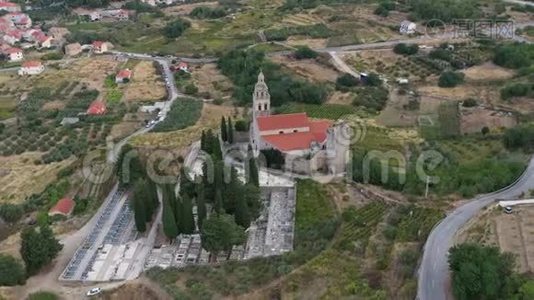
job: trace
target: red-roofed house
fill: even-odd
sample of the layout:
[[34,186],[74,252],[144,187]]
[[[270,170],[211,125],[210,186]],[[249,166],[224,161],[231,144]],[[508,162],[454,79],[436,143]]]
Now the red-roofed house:
[[1,10],[9,12],[19,12],[21,11],[21,7],[18,4],[10,2],[0,2],[0,10]]
[[107,42],[99,41],[93,41],[92,45],[93,49],[93,52],[97,54],[101,54],[106,52],[110,49],[108,49],[108,44]]
[[188,65],[186,62],[180,62],[177,67],[177,69],[185,72],[189,72]]
[[4,41],[10,44],[10,45],[14,45],[16,43],[21,41],[22,37],[22,31],[15,29],[11,29],[13,30],[8,30],[8,31],[3,37]]
[[40,61],[32,60],[30,61],[26,61],[22,63],[21,67],[18,72],[19,75],[36,75],[42,73],[44,70],[44,66]]
[[266,149],[276,149],[286,154],[297,155],[305,155],[325,148],[329,129],[333,125],[331,121],[327,120],[314,121],[309,119],[306,113],[302,113],[270,115],[270,95],[262,73],[260,73],[255,88],[253,96],[253,120],[250,133],[250,138],[252,146],[255,151]]
[[39,30],[36,30],[31,33],[31,40],[37,43],[38,43],[39,47],[44,48],[49,48],[51,47],[52,37],[46,35],[46,34]]
[[5,16],[6,17],[10,19],[18,28],[25,29],[31,28],[32,24],[31,18],[26,14],[19,12],[13,12],[15,13],[10,13]]
[[116,83],[123,83],[127,82],[131,79],[132,73],[133,72],[129,69],[121,69],[116,75],[115,79]]
[[77,203],[73,200],[69,198],[62,198],[50,209],[48,214],[49,216],[58,215],[69,216],[72,212],[76,204]]
[[105,103],[99,100],[94,100],[90,105],[87,111],[87,114],[90,115],[101,115],[105,113],[106,111],[106,107]]
[[16,62],[17,61],[21,61],[23,58],[23,51],[19,48],[17,48],[11,47],[1,51],[6,56],[8,61]]

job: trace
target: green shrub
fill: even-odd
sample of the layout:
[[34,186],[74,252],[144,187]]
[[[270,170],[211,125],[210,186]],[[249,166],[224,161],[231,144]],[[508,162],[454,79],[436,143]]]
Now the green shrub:
[[14,223],[18,221],[22,217],[24,212],[22,207],[19,205],[7,203],[5,203],[0,205],[0,218],[1,218],[5,221],[10,223]]
[[189,98],[177,98],[174,102],[165,120],[159,123],[154,127],[153,131],[158,132],[164,132],[177,130],[185,128],[194,125],[199,118],[201,114],[203,103],[197,100]]
[[185,30],[191,26],[190,22],[186,20],[178,19],[169,23],[163,28],[163,32],[166,37],[169,38],[175,38],[180,37]]
[[300,46],[296,48],[298,49],[294,52],[295,59],[309,59],[316,58],[318,55],[319,54],[307,46]]
[[444,87],[448,88],[450,87],[454,87],[464,82],[464,77],[465,75],[463,73],[450,71],[446,71],[441,74],[439,78],[438,85],[440,87]]
[[520,83],[515,83],[506,86],[500,90],[500,95],[503,100],[507,100],[513,97],[521,97],[526,96],[534,92],[534,89],[532,84]]
[[396,44],[393,50],[396,54],[411,55],[418,53],[419,47],[417,44],[412,44],[398,43],[400,44]]
[[38,291],[40,292],[33,293],[29,295],[28,300],[58,300],[59,298],[57,295],[51,292],[43,291]]
[[338,89],[342,89],[348,87],[353,87],[359,84],[359,79],[355,77],[348,73],[345,73],[337,78],[336,81],[336,88]]
[[200,7],[196,7],[190,12],[189,16],[199,19],[215,19],[223,17],[227,14],[224,8],[217,7],[213,8],[205,6],[198,6]]

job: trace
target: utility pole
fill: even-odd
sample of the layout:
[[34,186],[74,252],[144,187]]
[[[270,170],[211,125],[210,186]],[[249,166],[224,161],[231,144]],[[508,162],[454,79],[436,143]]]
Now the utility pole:
[[429,188],[430,177],[428,176],[427,175],[426,180],[425,196],[425,200],[428,196]]

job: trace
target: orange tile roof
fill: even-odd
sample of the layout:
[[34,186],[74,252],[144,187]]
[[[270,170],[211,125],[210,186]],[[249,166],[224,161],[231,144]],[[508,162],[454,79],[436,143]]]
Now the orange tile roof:
[[262,131],[266,131],[282,129],[302,127],[309,127],[309,120],[306,113],[295,113],[293,114],[285,114],[265,116],[260,116],[256,118],[259,130]]
[[[268,123],[268,130],[272,130],[285,128],[302,127],[309,127],[311,131],[305,132],[297,132],[281,134],[277,134],[262,136],[263,140],[270,144],[275,148],[281,151],[304,150],[309,149],[312,143],[315,142],[320,144],[324,143],[327,137],[327,129],[332,126],[332,122],[327,120],[313,121],[309,121],[306,114],[302,114],[277,115],[266,117],[260,117],[265,120],[269,119],[269,122],[274,122],[271,120],[282,120],[285,122],[281,124],[272,124]],[[302,120],[302,115],[306,118],[306,124]],[[296,115],[296,119],[291,120]],[[259,120],[260,116],[256,119]],[[279,118],[271,118],[273,117],[277,117]]]
[[100,115],[105,113],[106,111],[106,106],[104,102],[97,100],[96,100],[92,102],[87,111],[87,114],[92,115]]
[[127,69],[122,69],[124,70],[120,70],[117,74],[116,77],[119,78],[130,78],[132,73],[131,70]]
[[39,67],[43,64],[39,61],[33,60],[29,60],[31,61],[26,61],[22,63],[22,67],[24,68],[28,68]]
[[93,41],[92,44],[93,47],[95,47],[99,48],[105,43],[102,41]]
[[76,203],[72,199],[68,198],[62,198],[50,209],[49,214],[56,214],[69,215],[72,211]]

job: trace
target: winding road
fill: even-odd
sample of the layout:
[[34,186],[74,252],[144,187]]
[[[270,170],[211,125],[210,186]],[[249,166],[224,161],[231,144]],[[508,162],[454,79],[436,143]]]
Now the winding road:
[[534,156],[530,161],[522,176],[514,183],[510,186],[496,192],[479,196],[465,204],[457,208],[437,225],[432,231],[429,236],[424,247],[424,252],[421,264],[418,273],[418,287],[417,300],[441,300],[452,299],[449,295],[449,273],[447,259],[449,248],[453,246],[454,237],[458,230],[472,218],[481,210],[499,200],[512,199],[519,197],[522,193],[527,192],[534,187]]

